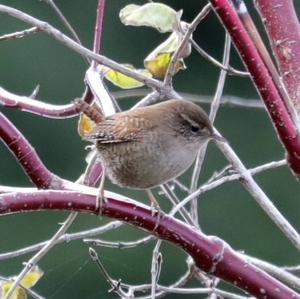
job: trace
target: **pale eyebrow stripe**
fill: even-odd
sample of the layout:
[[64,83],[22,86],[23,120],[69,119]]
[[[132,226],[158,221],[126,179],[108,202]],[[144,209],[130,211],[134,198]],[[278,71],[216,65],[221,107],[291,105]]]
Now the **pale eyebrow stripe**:
[[200,128],[200,125],[199,124],[188,117],[187,114],[183,113],[180,113],[180,114],[184,120],[185,120],[193,126],[196,127]]

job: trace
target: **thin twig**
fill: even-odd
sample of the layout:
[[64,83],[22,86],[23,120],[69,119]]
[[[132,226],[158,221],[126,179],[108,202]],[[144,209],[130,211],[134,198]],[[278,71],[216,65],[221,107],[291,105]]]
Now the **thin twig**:
[[91,258],[95,263],[100,271],[103,275],[108,283],[110,284],[111,288],[112,289],[108,291],[110,292],[114,292],[118,294],[121,298],[126,298],[128,297],[126,293],[121,289],[120,285],[120,281],[113,280],[110,276],[102,263],[99,258],[97,253],[94,249],[90,247],[89,249],[89,253]]
[[[193,193],[188,196],[179,203],[169,214],[170,216],[175,215],[179,209],[183,206],[184,206],[194,198],[221,185],[225,183],[230,182],[235,180],[239,180],[243,178],[242,174],[238,173],[232,175],[226,176],[219,179],[203,185],[200,187]],[[283,166],[287,164],[286,160],[279,160],[281,161],[272,162],[262,165],[252,169],[249,169],[250,174],[253,175],[257,174],[263,171],[272,169]]]
[[235,294],[234,293],[215,288],[183,288],[169,287],[158,285],[157,288],[158,291],[163,291],[167,293],[182,294],[188,295],[189,294],[211,294],[211,292],[213,292],[219,296],[220,298],[239,299],[251,299],[249,298],[256,299],[253,297],[243,296]]
[[182,183],[177,179],[174,179],[172,182],[178,186],[182,191],[187,192],[190,190]]
[[[261,100],[257,99],[251,99],[230,95],[223,95],[221,99],[221,105],[224,105],[232,107],[238,107],[255,108],[264,109],[265,107]],[[133,97],[143,97],[149,95],[149,89],[134,89],[130,90],[113,91],[112,94],[115,98],[120,99],[128,98]],[[208,95],[196,94],[189,93],[183,92],[178,92],[179,97],[195,102],[205,104],[211,104],[213,97]],[[145,106],[156,103],[161,99],[156,97],[149,100],[145,100],[142,106]],[[137,104],[138,106],[141,104]]]
[[[33,298],[36,299],[45,299],[45,298],[41,296],[31,289],[24,286],[21,283],[17,286],[22,289],[29,295]],[[7,277],[0,276],[0,282],[4,281],[11,282],[11,278],[5,278]]]
[[204,6],[204,7],[188,27],[180,44],[172,56],[165,75],[164,81],[164,85],[167,86],[171,86],[172,82],[172,76],[174,75],[177,61],[182,55],[182,51],[187,47],[191,36],[196,29],[198,25],[207,15],[210,12],[211,8],[210,2]]
[[281,268],[285,270],[288,271],[292,272],[296,272],[300,271],[300,265],[297,265],[293,266],[285,266]]
[[161,93],[172,97],[173,93],[173,90],[169,88],[164,86],[162,82],[152,78],[150,78],[110,59],[104,56],[97,54],[90,50],[82,46],[49,24],[45,22],[31,16],[21,11],[4,5],[0,5],[0,12],[5,13],[9,15],[39,28],[40,30],[45,32],[60,42],[67,47],[82,55],[108,67],[112,69],[116,70],[141,82],[142,82],[148,86],[156,89],[160,91]]
[[[218,110],[220,106],[220,103],[225,84],[227,72],[221,69],[216,90],[214,98],[212,102],[210,111],[209,118],[213,125]],[[192,193],[196,190],[200,175],[205,156],[208,143],[206,144],[199,150],[196,160],[192,176],[191,182],[190,193]],[[231,40],[229,35],[226,31],[225,39],[222,64],[228,67],[229,65],[231,49]],[[191,203],[191,213],[194,220],[198,223],[198,208],[197,199],[195,198]]]
[[[115,229],[123,225],[125,223],[118,221],[112,221],[102,226],[95,228],[81,231],[73,233],[67,233],[63,235],[57,240],[56,244],[58,244],[66,242],[67,243],[71,241],[80,239],[89,238]],[[0,260],[3,260],[16,257],[36,251],[37,251],[44,247],[50,240],[48,240],[29,246],[12,251],[3,253],[0,254]]]
[[228,72],[229,75],[234,75],[247,78],[248,77],[250,77],[250,73],[245,71],[241,71],[236,69],[229,65],[227,66],[224,65],[217,60],[206,52],[192,39],[190,39],[192,45],[199,54],[201,55],[210,62],[217,67],[227,72]]
[[40,31],[39,28],[35,27],[33,27],[20,31],[15,32],[8,34],[7,34],[0,36],[0,41],[8,40],[13,39],[17,39],[22,38],[28,35],[39,32]]
[[77,42],[77,43],[82,44],[80,39],[78,35],[75,30],[70,23],[66,18],[59,8],[55,3],[53,0],[41,0],[43,1],[49,5],[55,12],[59,18],[65,26],[66,27]]
[[73,222],[77,214],[77,212],[72,212],[66,220],[61,227],[53,236],[41,250],[36,254],[27,262],[26,263],[24,268],[14,280],[14,281],[11,287],[5,296],[4,299],[9,299],[18,285],[19,285],[21,281],[24,277],[39,261],[56,243],[58,239],[62,236]]
[[153,251],[152,257],[151,268],[151,299],[155,299],[156,298],[156,294],[157,284],[160,276],[162,263],[162,256],[161,252],[159,252],[160,247],[162,243],[162,241],[160,240],[158,240],[155,247]]
[[295,288],[300,289],[300,278],[288,272],[292,268],[286,267],[281,267],[275,266],[275,265],[260,259],[247,255],[243,253],[244,254],[240,254],[240,256],[263,270],[267,272],[271,275],[276,278],[293,288]]
[[[296,230],[280,212],[260,187],[255,181],[252,176],[251,172],[244,166],[242,162],[237,155],[229,145],[228,143],[222,142],[217,142],[218,147],[224,155],[233,166],[233,167],[241,176],[240,180],[244,186],[260,206],[265,212],[281,230],[284,234],[292,243],[300,251],[300,236]],[[217,131],[216,132],[221,136]]]
[[[167,184],[163,184],[165,185],[160,185],[160,188],[166,197],[169,199],[173,206],[177,205],[180,201],[178,197],[176,195],[169,187]],[[179,211],[179,212],[185,221],[187,223],[188,223],[193,226],[197,227],[197,223],[196,223],[188,212],[184,207],[183,209]]]
[[[66,28],[67,28],[78,44],[82,45],[81,41],[75,30],[67,19],[53,0],[41,0],[43,1],[49,5],[54,11],[57,15]],[[88,63],[89,64],[91,59],[84,57]]]
[[111,248],[124,249],[134,248],[140,245],[143,245],[148,243],[153,240],[155,240],[155,237],[151,235],[134,241],[126,241],[128,242],[122,241],[116,241],[118,242],[109,241],[98,239],[84,239],[83,241],[89,245],[94,246],[99,246]]

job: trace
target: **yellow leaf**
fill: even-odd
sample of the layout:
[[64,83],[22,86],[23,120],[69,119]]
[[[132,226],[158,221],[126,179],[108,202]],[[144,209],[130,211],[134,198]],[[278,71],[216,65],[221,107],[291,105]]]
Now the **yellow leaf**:
[[[103,68],[103,70],[105,78],[117,86],[124,89],[128,89],[140,87],[144,85],[145,84],[133,78],[123,74],[117,71],[107,68]],[[137,72],[148,77],[152,77],[148,70],[144,69],[134,69],[134,67],[130,65],[126,64],[125,65],[126,67],[136,71]]]
[[[182,37],[179,33],[173,32],[167,40],[166,40],[156,48],[145,58],[144,63],[145,68],[155,77],[160,79],[164,77],[169,65],[171,57],[179,45],[181,41]],[[184,50],[175,64],[175,70],[178,71],[186,68],[184,63],[182,57],[185,57],[189,55],[191,51],[190,44]]]
[[39,279],[43,276],[43,271],[37,266],[36,266],[32,268],[31,271],[27,273],[23,279],[21,280],[21,284],[25,287],[30,288],[36,284]]
[[[39,279],[43,276],[43,271],[37,266],[35,266],[29,271],[21,281],[21,285],[27,288],[30,288],[36,284]],[[0,281],[0,299],[3,299],[6,295],[12,286],[13,282],[11,281],[2,281],[4,280]],[[17,287],[14,291],[12,295],[11,294],[10,299],[23,299],[27,298],[25,290],[20,287]],[[15,278],[16,277],[11,277],[11,279]]]
[[[8,281],[1,281],[0,288],[0,299],[3,299],[6,295],[11,287],[13,283]],[[14,290],[13,294],[10,297],[10,299],[24,299],[26,298],[26,294],[25,290],[19,287],[18,287]]]

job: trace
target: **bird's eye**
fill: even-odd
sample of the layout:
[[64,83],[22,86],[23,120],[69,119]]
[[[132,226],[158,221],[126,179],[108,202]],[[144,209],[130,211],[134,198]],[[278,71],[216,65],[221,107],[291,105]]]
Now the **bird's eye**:
[[191,131],[194,133],[196,133],[201,129],[197,126],[193,126],[192,124],[191,129]]

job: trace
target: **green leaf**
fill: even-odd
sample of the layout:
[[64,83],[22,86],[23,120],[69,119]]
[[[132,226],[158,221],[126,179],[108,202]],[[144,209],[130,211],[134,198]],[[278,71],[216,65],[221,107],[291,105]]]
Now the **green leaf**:
[[137,26],[147,26],[155,28],[160,32],[164,33],[165,32],[172,32],[177,21],[176,16],[176,11],[164,4],[151,2],[144,5],[140,5],[130,4],[126,6],[120,11],[119,16],[122,23],[126,25]]

